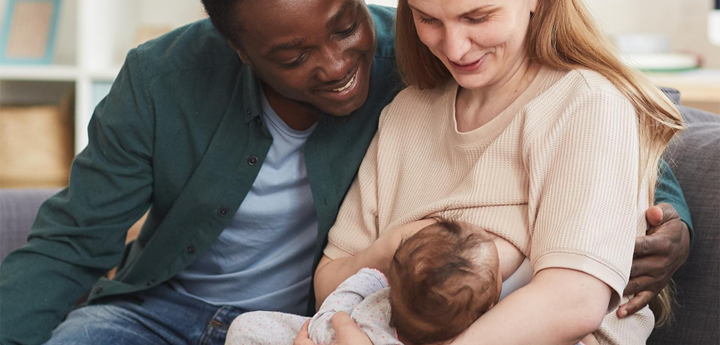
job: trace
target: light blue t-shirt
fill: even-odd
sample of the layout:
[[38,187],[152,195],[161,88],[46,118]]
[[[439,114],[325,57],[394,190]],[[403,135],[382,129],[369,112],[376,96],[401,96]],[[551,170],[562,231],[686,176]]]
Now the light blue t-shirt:
[[252,187],[228,226],[214,242],[209,250],[201,255],[189,266],[171,281],[172,286],[178,291],[213,305],[232,305],[248,310],[268,310],[299,314],[305,314],[310,289],[313,257],[318,229],[316,213],[305,166],[304,149],[306,140],[316,126],[304,131],[293,130],[277,115],[261,91],[263,118],[273,138],[273,143]]

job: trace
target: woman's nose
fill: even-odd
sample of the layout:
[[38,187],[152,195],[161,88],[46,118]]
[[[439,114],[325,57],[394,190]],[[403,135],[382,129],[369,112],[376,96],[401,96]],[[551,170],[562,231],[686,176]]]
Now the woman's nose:
[[469,50],[471,43],[469,38],[462,28],[449,26],[445,30],[443,47],[445,54],[450,61],[457,63],[463,62],[462,59]]

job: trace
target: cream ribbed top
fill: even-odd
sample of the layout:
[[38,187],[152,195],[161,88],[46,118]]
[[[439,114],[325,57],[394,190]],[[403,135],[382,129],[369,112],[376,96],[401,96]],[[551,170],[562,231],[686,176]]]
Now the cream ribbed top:
[[[440,215],[476,224],[514,244],[531,260],[534,273],[552,267],[575,269],[594,276],[609,285],[614,292],[610,308],[616,308],[629,277],[635,237],[646,232],[645,211],[648,206],[648,190],[645,182],[638,192],[639,142],[636,114],[632,104],[605,78],[595,72],[584,70],[558,71],[542,68],[528,88],[507,108],[490,122],[470,132],[458,132],[455,118],[455,104],[458,86],[454,81],[431,90],[405,89],[384,109],[378,130],[330,232],[325,254],[332,259],[355,254],[367,247],[384,233],[398,226],[428,217]],[[633,317],[619,322],[610,312],[597,335],[602,343],[643,344],[652,329],[652,314],[646,309]]]

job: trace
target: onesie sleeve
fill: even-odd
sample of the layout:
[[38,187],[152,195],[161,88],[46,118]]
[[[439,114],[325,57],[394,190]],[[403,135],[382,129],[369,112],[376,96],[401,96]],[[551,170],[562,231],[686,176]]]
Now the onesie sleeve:
[[328,296],[310,322],[308,330],[311,338],[317,345],[330,344],[334,341],[335,334],[331,324],[332,317],[338,312],[344,312],[351,315],[356,307],[369,296],[378,291],[388,287],[388,282],[384,275],[376,269],[364,268],[357,273],[347,279],[342,283],[338,287],[333,293]]

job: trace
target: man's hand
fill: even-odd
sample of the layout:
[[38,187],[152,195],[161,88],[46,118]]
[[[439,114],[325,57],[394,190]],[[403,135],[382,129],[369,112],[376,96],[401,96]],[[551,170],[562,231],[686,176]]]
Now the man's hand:
[[[345,312],[339,312],[332,317],[332,325],[336,335],[336,339],[331,345],[373,345],[369,338]],[[298,335],[293,344],[296,345],[316,345],[309,337],[308,329],[310,320],[308,320],[302,327]]]
[[617,315],[622,318],[635,313],[646,305],[666,286],[677,269],[683,265],[688,258],[690,245],[689,232],[685,223],[681,221],[678,214],[672,205],[665,203],[650,207],[646,212],[646,217],[651,227],[647,235],[636,238],[634,256],[629,282],[624,291],[625,295],[635,294],[633,298],[628,302],[619,307]]

